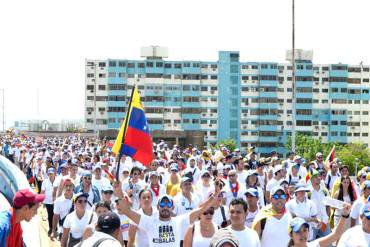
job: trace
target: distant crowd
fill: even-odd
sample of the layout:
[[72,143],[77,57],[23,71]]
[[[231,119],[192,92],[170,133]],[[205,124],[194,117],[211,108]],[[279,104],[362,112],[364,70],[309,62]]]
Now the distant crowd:
[[128,156],[123,155],[118,166],[118,156],[112,153],[112,143],[104,139],[83,138],[77,135],[66,138],[38,138],[26,136],[5,135],[0,138],[0,153],[22,170],[30,183],[32,189],[17,191],[11,209],[0,213],[0,247],[22,247],[22,231],[19,223],[23,220],[30,221],[41,204],[46,209],[50,238],[60,241],[62,247],[82,246],[171,247],[223,247],[238,246],[242,247],[333,246],[370,246],[370,170],[366,163],[353,180],[349,173],[349,167],[337,158],[327,162],[323,153],[316,153],[316,160],[308,161],[291,151],[285,158],[274,150],[268,158],[261,158],[254,148],[229,150],[223,144],[216,149],[201,149],[191,145],[186,147],[170,146],[163,140],[153,144],[153,160],[146,166]]

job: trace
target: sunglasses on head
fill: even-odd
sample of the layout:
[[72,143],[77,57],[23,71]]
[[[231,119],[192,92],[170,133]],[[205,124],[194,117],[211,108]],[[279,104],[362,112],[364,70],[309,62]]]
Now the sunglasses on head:
[[275,194],[271,197],[276,200],[280,199],[285,200],[286,199],[286,195],[285,194],[277,195],[279,194]]
[[163,201],[162,200],[159,204],[160,208],[164,208],[166,205],[168,208],[172,208],[173,204],[171,201],[168,201],[167,203]]

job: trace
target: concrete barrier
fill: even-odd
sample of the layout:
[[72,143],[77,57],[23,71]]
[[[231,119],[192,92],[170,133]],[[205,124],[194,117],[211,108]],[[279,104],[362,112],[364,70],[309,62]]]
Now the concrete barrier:
[[[1,209],[5,210],[10,208],[14,195],[18,190],[23,189],[30,188],[29,184],[26,177],[22,171],[7,159],[3,156],[0,155],[0,191],[4,194],[0,196]],[[30,222],[22,222],[23,236],[24,241],[27,247],[35,247],[46,246],[41,243],[40,232],[40,219],[37,214]],[[3,202],[6,200],[8,203]]]

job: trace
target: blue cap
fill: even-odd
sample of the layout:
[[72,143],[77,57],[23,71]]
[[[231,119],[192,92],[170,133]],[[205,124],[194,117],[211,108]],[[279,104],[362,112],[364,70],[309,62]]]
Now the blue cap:
[[55,169],[54,168],[50,168],[47,170],[47,174],[53,173],[54,174],[55,173]]
[[254,188],[248,188],[244,194],[245,195],[249,194],[255,197],[258,197],[259,195],[258,190]]
[[299,232],[302,226],[307,226],[305,227],[309,228],[309,224],[303,219],[298,217],[294,217],[296,218],[292,219],[289,226],[290,226],[290,231],[292,231],[296,233]]
[[[369,201],[363,206],[362,211],[362,213],[366,218],[370,220],[370,203]],[[369,196],[368,201],[370,198]]]
[[60,166],[60,168],[68,168],[68,166],[67,162],[63,162]]
[[167,199],[172,202],[173,202],[173,200],[171,196],[166,194],[163,195],[158,198],[158,205],[162,200]]
[[83,170],[82,176],[85,177],[86,176],[90,176],[91,177],[92,176],[91,171],[87,170],[85,170],[84,172]]
[[88,198],[89,196],[89,194],[88,193],[80,192],[73,195],[73,200],[74,202],[80,198],[80,197],[84,197]]

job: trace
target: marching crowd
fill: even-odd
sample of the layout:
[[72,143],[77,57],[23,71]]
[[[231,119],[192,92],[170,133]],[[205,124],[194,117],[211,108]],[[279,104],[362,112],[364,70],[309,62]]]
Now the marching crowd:
[[338,159],[326,163],[322,153],[317,153],[315,161],[307,161],[294,152],[289,152],[285,158],[273,151],[269,158],[260,158],[251,146],[243,156],[240,149],[228,150],[224,145],[215,150],[200,149],[191,145],[187,147],[169,146],[163,141],[153,145],[154,160],[147,167],[123,154],[119,163],[117,156],[112,153],[110,141],[84,138],[77,135],[66,138],[47,138],[43,139],[25,136],[3,136],[0,143],[2,154],[23,170],[34,190],[21,190],[15,194],[12,210],[0,213],[0,246],[23,246],[14,235],[21,233],[19,222],[23,220],[29,221],[36,213],[40,203],[46,208],[50,238],[59,240],[62,247],[83,246],[170,247],[210,247],[237,247],[266,247],[307,246],[311,247],[338,246],[370,246],[370,169],[365,165],[353,179],[349,173],[349,167]]

